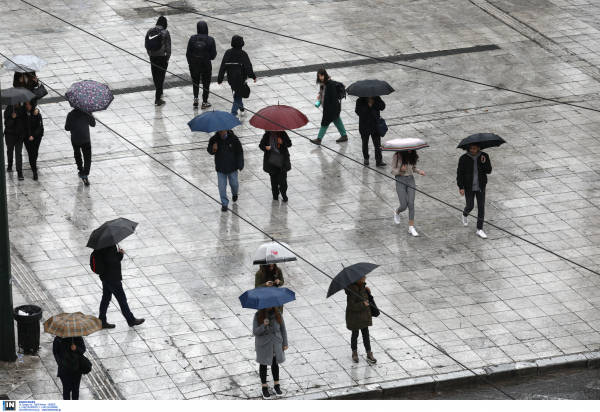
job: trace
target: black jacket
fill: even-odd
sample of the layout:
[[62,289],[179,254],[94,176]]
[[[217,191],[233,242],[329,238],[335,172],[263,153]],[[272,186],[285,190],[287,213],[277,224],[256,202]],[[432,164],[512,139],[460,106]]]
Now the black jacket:
[[251,62],[246,52],[241,49],[244,45],[243,37],[235,35],[232,39],[231,44],[232,48],[226,51],[223,58],[218,75],[217,81],[220,85],[223,81],[226,71],[228,76],[228,83],[234,91],[239,92],[243,84],[232,84],[231,79],[235,77],[232,75],[233,71],[241,69],[243,73],[243,78],[246,79],[248,78],[255,79],[256,75],[254,74]]
[[362,97],[358,99],[357,98],[355,112],[359,117],[359,134],[373,134],[378,133],[376,128],[377,122],[380,117],[380,111],[385,110],[386,105],[380,97],[374,97],[374,102],[372,108],[368,104],[368,98]]
[[[22,116],[21,105],[16,108],[12,105],[8,105],[4,112],[4,118],[5,134],[21,138],[22,137],[21,133],[22,121],[21,114]],[[16,113],[17,117],[13,119],[12,114]]]
[[[237,170],[243,170],[244,164],[243,149],[239,140],[231,130],[228,130],[226,139],[222,139],[218,132],[210,138],[207,149],[209,154],[214,156],[216,171],[220,173],[231,173]],[[213,147],[214,143],[217,143],[217,153],[213,152]]]
[[13,87],[23,87],[32,92],[36,88],[40,85],[38,80],[34,80],[32,79],[37,77],[35,72],[25,73],[21,73],[15,72],[13,80]]
[[64,355],[64,351],[71,351],[70,345],[74,343],[77,347],[76,352],[83,355],[86,351],[86,347],[84,341],[82,337],[65,338],[61,338],[56,336],[53,342],[53,354],[58,366],[57,377],[60,377],[66,374],[62,366],[62,358]]
[[22,106],[20,115],[21,121],[21,133],[25,141],[29,141],[29,137],[33,136],[35,140],[41,140],[44,132],[43,122],[41,112],[36,115],[34,113],[36,108],[32,108],[31,113],[27,115],[27,111],[24,106]]
[[192,66],[192,55],[194,46],[196,39],[200,38],[204,38],[205,43],[208,50],[206,57],[206,65],[211,65],[211,60],[214,60],[217,54],[216,44],[214,38],[208,35],[208,27],[205,21],[199,21],[197,24],[197,34],[191,36],[188,43],[186,54],[188,65]]
[[119,252],[116,245],[107,247],[98,250],[98,259],[100,259],[106,264],[107,268],[106,272],[100,275],[100,280],[108,282],[118,282],[122,281],[121,262],[123,258],[123,253]]
[[[473,186],[473,178],[474,162],[473,158],[469,156],[469,154],[465,153],[460,157],[457,170],[457,184],[459,188],[471,191]],[[485,189],[487,182],[487,175],[492,173],[492,168],[491,161],[487,153],[481,151],[479,157],[477,158],[479,185],[481,190]],[[481,163],[481,156],[485,156],[485,162]]]
[[325,90],[325,94],[322,99],[323,115],[322,119],[321,126],[327,126],[339,117],[341,112],[341,104],[337,92],[336,87],[336,82],[330,79],[326,84]]
[[65,130],[71,132],[71,140],[73,144],[82,145],[80,144],[90,143],[90,132],[89,127],[95,127],[96,123],[94,117],[78,109],[73,109],[67,116],[65,127]]
[[[270,145],[270,131],[266,131],[261,140],[259,144],[259,148],[264,152],[263,165],[263,170],[267,173],[275,173],[280,169],[268,163],[272,150],[267,150],[266,147]],[[283,142],[278,149],[281,155],[285,157],[282,167],[286,172],[291,170],[291,165],[290,156],[288,148],[292,146],[292,142],[286,132],[282,131],[278,133]]]

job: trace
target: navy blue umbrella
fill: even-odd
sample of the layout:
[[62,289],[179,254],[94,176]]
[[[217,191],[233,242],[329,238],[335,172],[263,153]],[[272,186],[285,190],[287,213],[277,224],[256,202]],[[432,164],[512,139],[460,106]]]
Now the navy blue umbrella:
[[244,292],[239,298],[243,308],[257,309],[261,309],[281,306],[294,300],[295,300],[295,293],[287,288],[279,287],[257,287],[257,288]]
[[193,132],[204,132],[209,133],[226,130],[230,130],[239,125],[241,125],[241,123],[237,117],[230,113],[222,111],[214,111],[206,112],[197,116],[188,123],[188,125]]

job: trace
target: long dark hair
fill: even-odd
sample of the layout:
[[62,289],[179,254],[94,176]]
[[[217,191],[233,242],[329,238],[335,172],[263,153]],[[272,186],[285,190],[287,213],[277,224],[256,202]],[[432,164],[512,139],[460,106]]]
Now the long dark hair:
[[272,271],[269,266],[271,265],[267,264],[265,265],[260,265],[260,269],[262,274],[263,280],[264,281],[274,280],[277,279],[277,275],[278,269],[277,265],[275,263]]
[[319,79],[319,75],[323,75],[324,77],[324,83],[327,83],[330,79],[330,77],[327,72],[324,68],[320,68],[317,72],[316,83],[319,84],[321,83],[321,80]]
[[419,156],[416,150],[412,150],[410,154],[408,151],[400,151],[399,153],[401,158],[402,164],[409,164],[416,165],[419,159]]
[[[259,324],[262,324],[267,317],[267,309],[260,309],[258,312],[258,320]],[[274,309],[276,314],[276,319],[279,324],[281,324],[282,320],[281,315],[277,307],[273,308],[269,309]]]

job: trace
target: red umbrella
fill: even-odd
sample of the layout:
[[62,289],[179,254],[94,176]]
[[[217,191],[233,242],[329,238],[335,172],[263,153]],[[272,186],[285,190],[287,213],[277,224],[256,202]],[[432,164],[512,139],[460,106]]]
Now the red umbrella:
[[279,105],[269,106],[262,109],[250,119],[250,125],[260,129],[272,131],[282,131],[300,128],[308,123],[308,118],[300,111],[292,107],[278,104]]

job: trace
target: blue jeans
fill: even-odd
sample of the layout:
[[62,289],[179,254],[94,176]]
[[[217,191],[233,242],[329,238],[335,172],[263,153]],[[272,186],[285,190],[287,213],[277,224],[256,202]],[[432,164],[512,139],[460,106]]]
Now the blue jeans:
[[239,95],[235,92],[234,91],[233,98],[234,104],[232,105],[232,109],[231,113],[234,115],[237,115],[239,107],[244,108],[243,103],[241,95]]
[[227,189],[226,191],[227,183],[228,178],[229,180],[229,184],[231,187],[232,195],[237,195],[239,190],[238,171],[235,171],[230,173],[223,173],[217,172],[218,178],[218,186],[222,205],[226,207],[229,203],[229,200],[227,196]]
[[102,281],[103,291],[102,300],[101,298],[99,318],[102,322],[106,322],[106,313],[112,296],[114,295],[118,302],[122,313],[128,323],[132,323],[135,319],[134,315],[131,312],[128,305],[126,296],[122,286],[122,282],[112,282]]

